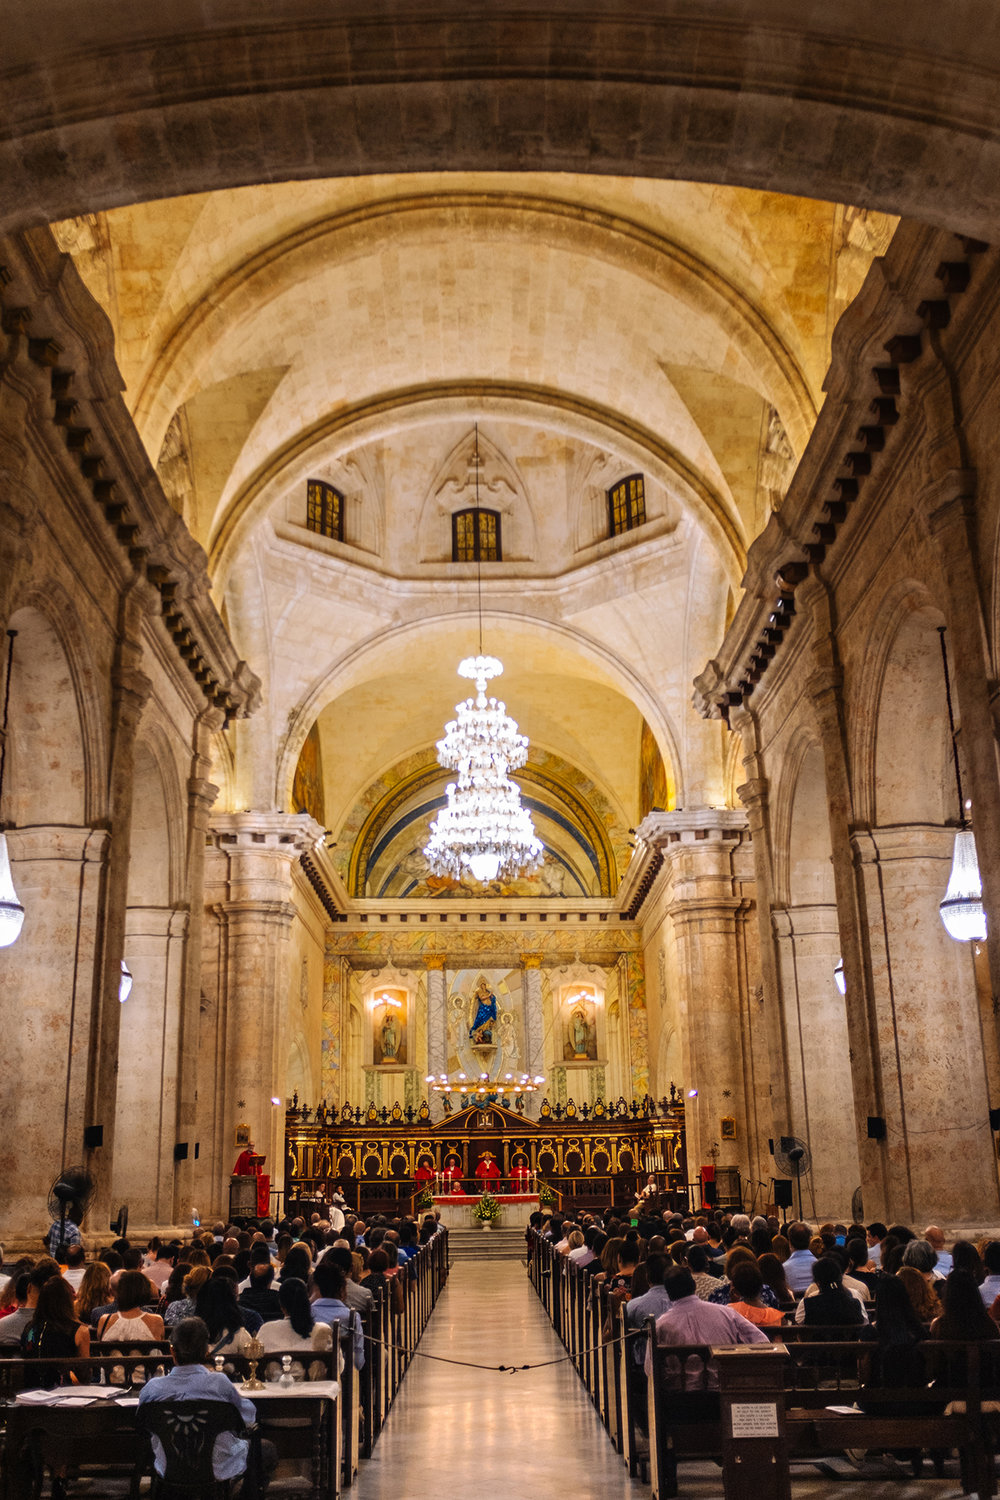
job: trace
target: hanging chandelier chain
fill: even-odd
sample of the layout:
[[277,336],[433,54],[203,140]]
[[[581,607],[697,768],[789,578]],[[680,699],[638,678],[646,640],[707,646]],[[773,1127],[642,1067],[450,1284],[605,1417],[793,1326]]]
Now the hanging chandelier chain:
[[949,669],[945,637],[947,627],[942,625],[938,627],[942,656],[947,706],[959,804],[959,817],[963,827],[969,823],[966,812],[955,726]]
[[[6,633],[8,637],[8,650],[5,682],[2,727],[0,731],[0,810],[2,810],[2,800],[6,759],[9,713],[9,704],[11,681],[13,649],[17,631],[8,629]],[[4,826],[0,820],[0,827]]]
[[478,420],[475,424],[475,551],[477,566],[478,635],[479,657],[483,655],[482,590],[482,547],[479,478],[480,454]]

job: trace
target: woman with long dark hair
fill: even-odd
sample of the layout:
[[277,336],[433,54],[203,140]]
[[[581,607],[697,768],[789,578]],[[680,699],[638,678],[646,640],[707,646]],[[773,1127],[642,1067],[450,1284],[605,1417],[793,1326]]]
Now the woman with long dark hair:
[[308,1283],[312,1270],[312,1258],[309,1248],[301,1242],[292,1246],[289,1250],[282,1265],[281,1274],[281,1280],[296,1279]]
[[944,1312],[931,1323],[930,1337],[935,1340],[988,1341],[1000,1338],[1000,1328],[990,1316],[983,1303],[979,1288],[969,1271],[954,1270],[944,1284],[943,1300]]
[[831,1257],[822,1257],[813,1268],[813,1280],[817,1290],[815,1294],[806,1293],[796,1311],[795,1321],[804,1323],[808,1326],[837,1328],[858,1327],[867,1321],[861,1301],[842,1285],[842,1270],[839,1262]]
[[227,1278],[213,1275],[199,1290],[196,1300],[196,1313],[207,1325],[210,1339],[209,1356],[213,1361],[216,1356],[234,1353],[244,1354],[252,1338],[245,1325],[242,1311],[237,1302],[235,1283]]
[[[41,1287],[33,1318],[22,1334],[21,1347],[25,1358],[56,1359],[88,1358],[90,1353],[90,1328],[77,1320],[72,1288],[61,1276],[53,1276]],[[69,1383],[69,1373],[53,1368],[43,1374],[38,1384],[48,1387]]]
[[256,1335],[267,1353],[307,1350],[324,1351],[332,1348],[332,1331],[329,1324],[314,1320],[307,1287],[303,1281],[293,1278],[288,1278],[282,1281],[278,1294],[283,1313],[282,1319],[265,1322]]

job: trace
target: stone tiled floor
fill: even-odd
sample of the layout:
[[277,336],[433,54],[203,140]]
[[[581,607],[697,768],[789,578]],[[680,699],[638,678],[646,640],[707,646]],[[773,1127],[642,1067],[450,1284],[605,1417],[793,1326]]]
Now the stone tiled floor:
[[[613,1494],[626,1500],[649,1495],[648,1487],[629,1479],[571,1365],[562,1363],[512,1375],[417,1358],[413,1361],[372,1459],[362,1464],[355,1495],[361,1500],[441,1500],[442,1494],[467,1499],[499,1493],[566,1496],[578,1500]],[[565,1352],[549,1325],[521,1264],[462,1262],[454,1267],[420,1345],[420,1354],[487,1365],[538,1363],[559,1358]],[[947,1479],[915,1482],[881,1463],[868,1463],[860,1473],[843,1460],[835,1478],[804,1469],[795,1471],[795,1500],[890,1500],[951,1500],[961,1494],[956,1469]],[[692,1465],[682,1469],[681,1494],[703,1500],[722,1496],[721,1472],[712,1465]]]

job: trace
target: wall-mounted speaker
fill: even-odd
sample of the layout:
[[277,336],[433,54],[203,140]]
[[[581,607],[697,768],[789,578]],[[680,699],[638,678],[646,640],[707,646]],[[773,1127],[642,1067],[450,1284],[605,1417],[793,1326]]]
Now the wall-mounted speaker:
[[991,1108],[989,1111],[989,1119],[991,1131],[995,1132],[1000,1131],[1000,1109]]
[[84,1128],[83,1137],[83,1142],[84,1148],[88,1150],[103,1147],[103,1125],[92,1125]]
[[188,1156],[188,1142],[179,1142],[175,1144],[173,1153],[175,1162],[178,1161],[186,1160]]
[[886,1138],[886,1122],[884,1117],[876,1116],[870,1116],[867,1120],[867,1134],[869,1139],[876,1140],[882,1140]]

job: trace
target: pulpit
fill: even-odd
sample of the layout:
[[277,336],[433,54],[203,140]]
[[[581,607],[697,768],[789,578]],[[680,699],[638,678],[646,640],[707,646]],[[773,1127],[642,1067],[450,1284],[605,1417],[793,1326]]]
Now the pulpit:
[[230,1218],[265,1218],[269,1216],[270,1200],[270,1176],[262,1171],[266,1157],[255,1153],[250,1149],[245,1149],[235,1163],[230,1185]]

